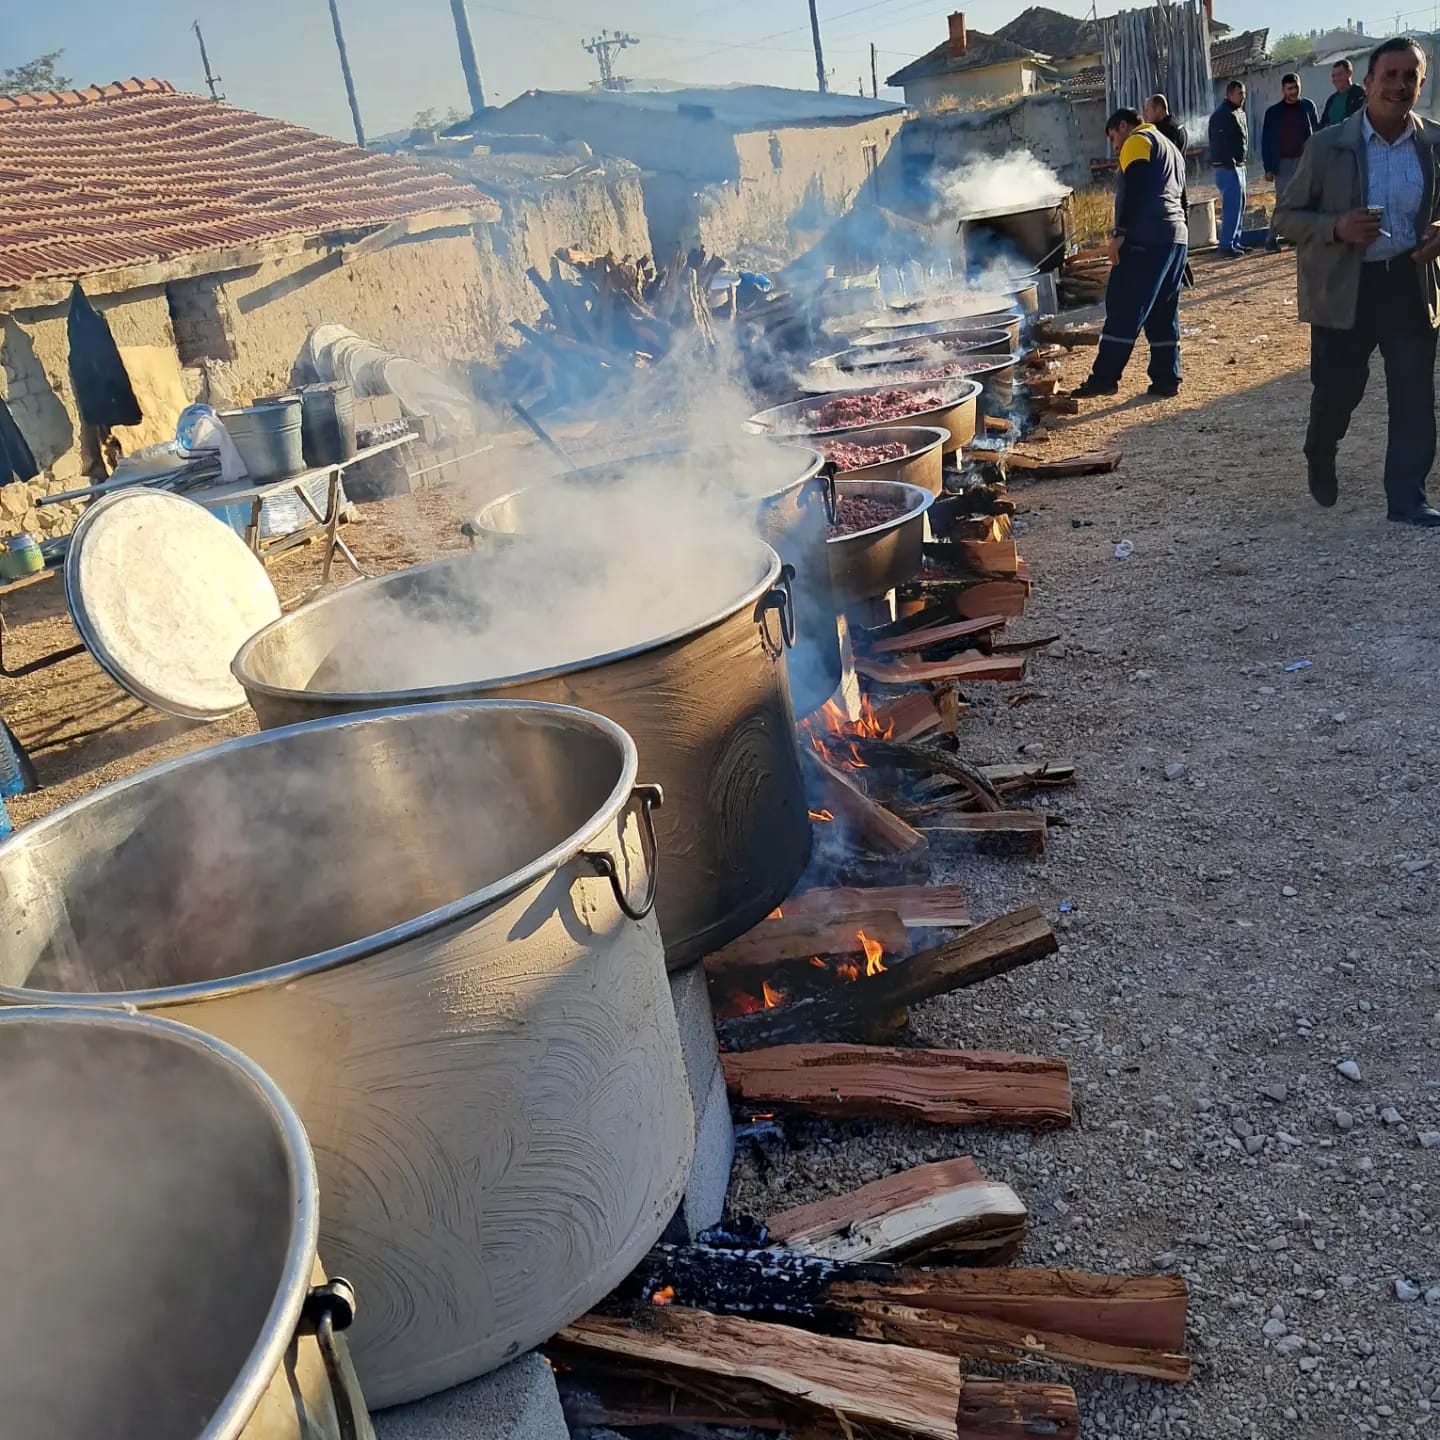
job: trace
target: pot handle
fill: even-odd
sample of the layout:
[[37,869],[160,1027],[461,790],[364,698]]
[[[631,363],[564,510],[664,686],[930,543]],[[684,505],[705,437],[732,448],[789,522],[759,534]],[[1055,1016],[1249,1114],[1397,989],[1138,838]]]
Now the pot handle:
[[[784,649],[794,648],[797,632],[792,582],[796,573],[793,565],[786,563],[781,568],[777,583],[761,597],[757,609],[757,617],[767,649],[773,657],[778,657]],[[778,612],[780,617],[781,643],[771,642],[766,618],[772,610]]]
[[834,461],[826,461],[817,472],[815,477],[821,484],[827,521],[832,526],[836,523],[838,516],[838,499],[836,479],[839,466]]
[[356,1300],[353,1286],[342,1277],[333,1277],[324,1285],[311,1287],[303,1304],[298,1328],[301,1334],[313,1333],[319,1347],[331,1389],[340,1440],[366,1440],[370,1433],[368,1424],[363,1432],[357,1419],[355,1399],[351,1392],[339,1350],[337,1336],[352,1324],[356,1311]]
[[658,846],[652,813],[663,805],[663,790],[659,785],[637,784],[632,792],[631,803],[639,800],[643,840],[649,875],[645,897],[638,908],[631,904],[625,892],[615,860],[607,851],[585,851],[580,854],[594,869],[596,873],[609,879],[618,905],[630,920],[641,921],[653,911],[657,894],[658,872]]

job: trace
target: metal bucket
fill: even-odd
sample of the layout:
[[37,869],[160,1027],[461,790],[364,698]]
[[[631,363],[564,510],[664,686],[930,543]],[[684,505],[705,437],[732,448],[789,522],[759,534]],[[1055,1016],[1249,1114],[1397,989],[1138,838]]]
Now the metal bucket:
[[[796,634],[788,588],[778,556],[759,540],[745,539],[750,578],[704,614],[671,613],[659,592],[664,575],[644,553],[626,544],[618,550],[617,567],[629,578],[627,593],[598,591],[583,620],[605,629],[614,608],[638,598],[658,611],[651,634],[616,634],[616,649],[597,654],[583,632],[561,636],[573,659],[522,672],[482,664],[494,638],[501,644],[526,623],[524,586],[535,584],[534,568],[519,549],[453,558],[355,584],[291,612],[257,634],[238,652],[233,667],[263,727],[307,718],[453,698],[522,697],[582,705],[621,724],[641,749],[647,778],[663,785],[667,799],[654,824],[665,876],[657,907],[669,967],[681,970],[754,926],[790,893],[808,861],[811,839],[784,659],[786,642]],[[410,657],[437,642],[448,647],[459,625],[464,645],[446,650],[450,667],[429,685]],[[665,547],[671,564],[689,570],[690,561]]]
[[314,469],[343,463],[354,457],[357,451],[353,387],[342,380],[304,385],[298,392],[302,406],[302,443],[306,464]]
[[736,509],[792,570],[797,637],[786,662],[795,713],[804,717],[822,706],[840,686],[842,667],[837,618],[825,548],[831,496],[820,452],[803,445],[773,445],[747,437],[743,446],[697,446],[645,453],[575,470],[492,500],[470,520],[470,530],[478,539],[505,542],[523,538],[549,546],[545,563],[553,563],[554,546],[573,545],[583,554],[597,543],[614,543],[614,536],[628,531],[646,545],[652,536],[729,523]]
[[1216,246],[1218,239],[1218,229],[1215,211],[1215,200],[1211,199],[1192,201],[1189,206],[1188,219],[1188,243],[1191,250]]
[[297,475],[305,469],[302,438],[302,404],[296,396],[283,396],[252,407],[219,411],[218,415],[234,443],[246,468],[247,476],[255,484]]
[[87,1440],[117,1434],[166,1440],[374,1440],[340,1330],[355,1308],[345,1281],[326,1285],[316,1257],[319,1207],[314,1159],[300,1122],[274,1082],[244,1054],[196,1030],[166,1020],[67,1007],[25,1007],[0,1011],[0,1223],[13,1251],[0,1292],[0,1430],[18,1440]]
[[[682,1195],[693,1149],[693,1116],[653,903],[652,789],[637,785],[635,744],[613,722],[568,707],[494,703],[433,705],[334,720],[243,737],[139,773],[33,822],[0,847],[0,1002],[79,1001],[171,1013],[244,1051],[271,1075],[299,1114],[314,1146],[320,1181],[320,1254],[355,1283],[364,1301],[348,1340],[372,1407],[412,1400],[488,1372],[585,1312],[623,1277],[662,1233]],[[51,1356],[74,1354],[75,1314],[55,1302],[70,1341]]]

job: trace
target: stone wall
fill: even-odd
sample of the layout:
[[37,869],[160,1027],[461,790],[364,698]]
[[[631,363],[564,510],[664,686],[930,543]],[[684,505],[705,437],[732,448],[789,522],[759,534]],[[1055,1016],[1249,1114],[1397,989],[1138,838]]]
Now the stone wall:
[[[593,164],[556,181],[473,160],[503,208],[502,222],[404,241],[343,263],[339,252],[323,245],[237,270],[112,295],[92,294],[125,358],[147,422],[119,436],[128,451],[169,437],[180,409],[200,393],[204,362],[239,404],[290,385],[305,338],[314,325],[327,321],[346,325],[371,341],[437,367],[492,358],[497,345],[515,340],[511,320],[536,320],[544,304],[524,273],[531,264],[545,270],[558,246],[640,255],[651,249],[638,170],[622,161]],[[0,390],[44,471],[32,490],[73,488],[91,460],[69,379],[65,305],[0,314]],[[34,511],[34,493],[13,487],[8,503],[0,498],[0,535],[24,528],[68,528],[76,513],[70,506]]]
[[999,158],[1025,149],[1055,172],[1066,185],[1078,188],[1090,184],[1089,164],[1091,143],[1082,133],[1075,106],[1065,97],[1052,91],[989,110],[922,117],[906,126],[900,141],[907,161],[931,165],[940,170],[956,168],[982,155]]

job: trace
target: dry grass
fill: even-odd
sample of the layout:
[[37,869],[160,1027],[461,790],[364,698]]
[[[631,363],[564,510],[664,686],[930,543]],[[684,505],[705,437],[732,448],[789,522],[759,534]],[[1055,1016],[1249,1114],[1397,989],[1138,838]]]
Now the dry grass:
[[1112,227],[1114,200],[1113,191],[1107,187],[1097,186],[1075,192],[1073,198],[1073,239],[1082,244],[1090,244],[1103,239]]

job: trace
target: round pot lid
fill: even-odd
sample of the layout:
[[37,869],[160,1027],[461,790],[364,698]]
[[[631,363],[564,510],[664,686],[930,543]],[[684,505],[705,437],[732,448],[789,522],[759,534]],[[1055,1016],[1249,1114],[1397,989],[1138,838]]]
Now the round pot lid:
[[65,565],[65,590],[74,625],[95,660],[121,688],[148,705],[186,719],[215,720],[245,706],[246,694],[229,667],[242,643],[281,615],[280,604],[262,562],[227,524],[194,502],[166,492],[135,489],[103,499],[85,512],[72,534]]

